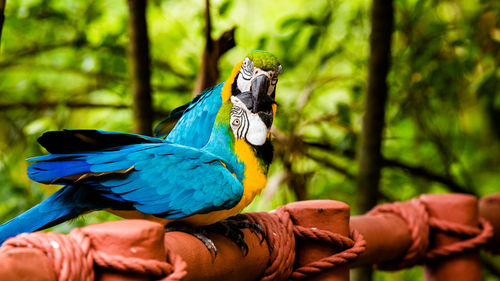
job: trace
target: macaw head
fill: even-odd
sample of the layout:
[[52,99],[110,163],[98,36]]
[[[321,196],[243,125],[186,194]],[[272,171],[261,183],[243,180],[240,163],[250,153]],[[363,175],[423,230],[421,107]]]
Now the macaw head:
[[[232,107],[230,113],[230,126],[236,139],[244,139],[253,146],[261,146],[265,143],[272,124],[272,110],[270,113],[262,112],[253,113],[238,97],[232,96],[231,99]],[[267,116],[271,114],[271,119]]]
[[275,93],[277,81],[282,68],[277,58],[272,54],[268,52],[260,50],[254,50],[247,55],[243,61],[236,65],[235,70],[239,70],[238,71],[232,82],[231,89],[231,95],[237,97],[254,113],[269,109],[275,102]]
[[230,123],[233,133],[236,138],[243,138],[252,145],[257,146],[262,146],[268,137],[273,122],[276,109],[275,95],[277,80],[282,68],[276,57],[270,53],[265,51],[256,50],[249,53],[243,61],[237,64],[233,72],[235,75],[231,85],[231,93],[230,100],[232,104]]

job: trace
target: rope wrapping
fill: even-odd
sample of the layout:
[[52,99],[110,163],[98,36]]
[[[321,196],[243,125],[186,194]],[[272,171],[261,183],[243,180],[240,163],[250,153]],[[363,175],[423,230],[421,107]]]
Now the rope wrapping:
[[468,236],[471,238],[463,240],[429,251],[426,255],[426,259],[430,260],[442,257],[450,256],[456,254],[462,253],[468,250],[476,249],[477,247],[486,243],[489,238],[493,236],[493,228],[489,222],[483,218],[479,218],[479,228],[456,224],[450,224],[450,222],[439,220],[435,220],[431,223],[431,227],[437,230],[450,233],[459,236]]
[[361,234],[357,231],[351,228],[350,238],[338,234],[323,230],[313,229],[305,229],[301,227],[294,230],[295,234],[303,239],[307,237],[308,239],[315,238],[312,240],[319,240],[337,247],[345,248],[344,250],[306,265],[296,269],[291,275],[290,280],[304,280],[320,273],[331,269],[339,265],[354,261],[366,248],[366,242]]
[[259,281],[287,280],[293,271],[293,264],[295,260],[295,243],[296,241],[293,233],[293,224],[289,214],[284,207],[279,207],[274,212],[266,213],[267,212],[250,213],[240,214],[248,220],[253,223],[260,225],[263,229],[265,233],[265,239],[268,245],[270,256],[270,262]]
[[[280,280],[304,280],[320,273],[331,269],[341,264],[344,264],[354,260],[366,249],[366,242],[358,231],[350,229],[351,237],[346,237],[340,234],[320,229],[303,227],[298,225],[294,225],[285,207],[279,207],[273,212],[247,213],[240,215],[246,217],[249,221],[261,225],[265,233],[265,238],[269,247],[270,259],[270,263],[259,281]],[[321,241],[337,249],[343,250],[332,255],[293,270],[295,258],[295,249],[296,239]]]
[[377,206],[368,212],[367,215],[392,214],[396,215],[403,219],[407,224],[409,229],[412,242],[405,255],[397,262],[385,263],[376,265],[377,268],[387,270],[396,270],[409,267],[423,262],[429,243],[430,228],[428,223],[429,219],[429,215],[425,205],[420,199],[413,199],[407,202],[401,202],[389,203]]
[[[465,252],[465,251],[475,249],[479,246],[485,244],[489,238],[493,236],[493,228],[489,222],[482,218],[479,218],[479,227],[470,226],[432,217],[431,218],[425,202],[419,198],[416,198],[406,202],[398,202],[379,205],[367,213],[367,215],[392,214],[400,217],[407,223],[412,242],[405,254],[400,260],[376,265],[377,268],[387,270],[396,270],[424,263],[434,259],[453,255]],[[457,236],[463,239],[454,243],[434,249],[429,249],[431,230],[441,232],[445,232],[449,235]]]
[[169,281],[175,281],[180,280],[187,274],[185,262],[178,255],[167,250],[167,262],[150,259],[146,259],[108,254],[94,248],[92,244],[92,236],[81,229],[72,229],[69,235],[50,232],[51,233],[37,232],[26,234],[22,234],[5,241],[0,249],[0,253],[6,252],[13,248],[20,247],[26,247],[39,249],[52,261],[58,281],[74,280],[91,281],[95,280],[94,265],[97,265],[103,268],[116,270],[124,272],[131,272],[152,275],[158,277],[165,276],[160,280]]

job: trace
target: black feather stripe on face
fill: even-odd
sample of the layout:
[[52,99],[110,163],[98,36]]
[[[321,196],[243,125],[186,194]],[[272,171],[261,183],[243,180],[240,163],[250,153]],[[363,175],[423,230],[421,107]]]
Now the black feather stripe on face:
[[[232,118],[234,118],[234,120],[232,121],[238,120],[239,124],[236,130],[236,133],[235,137],[238,138],[246,138],[247,132],[248,134],[249,126],[250,126],[248,117],[246,113],[243,109],[239,107],[233,106],[230,113]],[[235,126],[234,123],[233,126]]]
[[255,150],[256,155],[258,159],[260,159],[263,165],[266,169],[267,170],[273,159],[274,148],[270,139],[267,139],[265,143],[263,145],[259,146],[252,146]]
[[237,81],[240,74],[241,73],[238,73],[235,78],[231,86],[231,93],[234,97],[235,96],[239,94],[241,94],[241,92],[237,85]]

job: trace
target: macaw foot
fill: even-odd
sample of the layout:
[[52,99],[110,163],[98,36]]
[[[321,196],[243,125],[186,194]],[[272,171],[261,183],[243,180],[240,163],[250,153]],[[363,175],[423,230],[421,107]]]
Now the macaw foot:
[[244,240],[244,234],[242,230],[248,228],[251,232],[261,236],[260,244],[265,240],[265,233],[261,226],[246,220],[226,219],[213,224],[200,227],[194,227],[180,223],[178,224],[174,222],[169,224],[165,228],[166,232],[178,231],[187,233],[193,235],[203,243],[210,253],[212,257],[212,262],[214,262],[218,252],[217,248],[213,241],[208,236],[208,232],[214,232],[226,237],[236,244],[241,250],[245,257],[249,250],[248,246]]
[[251,222],[247,220],[241,220],[230,218],[218,222],[210,225],[203,227],[208,230],[213,231],[226,237],[236,244],[241,250],[245,257],[248,253],[248,246],[244,240],[244,234],[241,230],[248,228],[251,232],[261,236],[260,244],[264,241],[265,237],[265,233],[261,226],[257,224]]
[[165,232],[169,232],[178,231],[186,233],[194,236],[203,243],[210,253],[210,254],[212,258],[212,262],[214,262],[218,252],[217,248],[214,243],[207,235],[207,231],[206,229],[202,227],[198,227],[198,228],[187,225],[183,225],[174,223],[169,223],[165,228]]

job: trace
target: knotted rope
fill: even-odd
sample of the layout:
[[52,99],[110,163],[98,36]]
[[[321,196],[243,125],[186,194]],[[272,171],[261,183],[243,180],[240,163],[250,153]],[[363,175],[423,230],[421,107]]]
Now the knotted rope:
[[[278,207],[275,212],[267,213],[263,212],[255,213],[246,213],[240,216],[244,216],[251,222],[256,223],[262,226],[266,234],[266,238],[270,253],[270,263],[264,273],[260,281],[277,280],[303,280],[335,267],[335,266],[355,260],[366,248],[366,243],[361,234],[352,228],[350,232],[350,237],[346,237],[340,234],[320,229],[303,227],[298,225],[294,225],[285,207]],[[332,255],[310,263],[294,270],[293,265],[295,258],[295,247],[296,239],[321,241],[330,245],[336,249],[341,249],[343,250]]]
[[316,237],[312,240],[317,240],[345,249],[342,251],[334,254],[328,257],[323,258],[318,261],[312,262],[295,270],[291,276],[291,280],[303,280],[327,270],[331,269],[339,265],[353,261],[366,249],[366,242],[358,231],[351,228],[350,233],[350,237],[346,237],[338,234],[323,230],[313,230],[314,235],[310,236],[310,229],[306,231],[305,229],[294,231],[296,233],[300,231],[300,235],[295,234],[302,239],[306,237],[309,239]]
[[479,227],[473,227],[466,225],[459,224],[443,220],[435,219],[430,219],[429,223],[431,228],[457,236],[461,236],[470,237],[470,238],[463,240],[429,251],[426,255],[426,259],[433,259],[444,256],[448,256],[464,252],[468,250],[475,249],[479,246],[485,244],[489,238],[493,236],[493,227],[488,221],[483,218],[479,218]]
[[[367,215],[392,214],[399,216],[407,223],[410,233],[412,242],[410,246],[403,257],[398,261],[375,265],[379,268],[389,270],[394,270],[412,266],[440,257],[461,253],[467,250],[474,249],[483,244],[493,235],[493,229],[490,223],[481,217],[479,220],[479,227],[469,226],[431,217],[430,216],[425,202],[419,198],[404,202],[397,202],[380,205],[371,210]],[[429,247],[430,230],[444,232],[459,237],[470,237],[467,239],[458,241],[454,243],[430,250]]]
[[117,270],[125,272],[129,272],[152,275],[158,277],[163,277],[163,281],[174,281],[181,280],[186,274],[186,264],[180,257],[167,249],[167,262],[150,259],[145,259],[108,254],[94,248],[92,242],[93,238],[91,234],[85,232],[81,229],[74,229],[67,235],[56,233],[50,233],[36,232],[28,234],[22,234],[10,239],[6,240],[0,248],[0,253],[6,252],[13,248],[20,247],[26,247],[39,249],[47,255],[52,262],[57,276],[58,281],[72,280],[93,281],[95,276],[93,268],[94,264],[104,268]]

